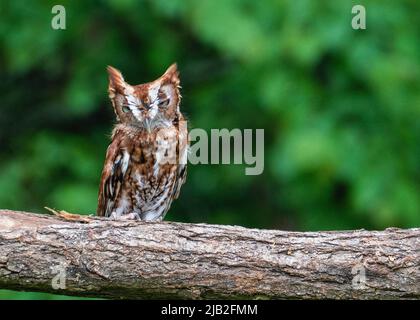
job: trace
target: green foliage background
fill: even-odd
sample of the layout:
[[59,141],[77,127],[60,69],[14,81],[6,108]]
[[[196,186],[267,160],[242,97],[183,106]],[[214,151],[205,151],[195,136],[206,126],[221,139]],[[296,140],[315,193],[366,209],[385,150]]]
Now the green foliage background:
[[[122,70],[129,83],[142,83],[156,78],[173,62],[178,62],[183,86],[183,112],[188,116],[190,128],[265,128],[265,170],[261,176],[244,176],[244,165],[190,165],[187,182],[168,216],[168,220],[242,225],[251,227],[303,230],[403,227],[419,226],[420,220],[420,1],[349,1],[161,0],[147,1],[119,0],[59,1],[67,10],[67,30],[56,31],[51,28],[51,9],[58,1],[5,0],[0,3],[0,94],[0,208],[45,212],[44,206],[87,214],[95,212],[99,179],[113,121],[113,113],[107,97],[106,65],[110,64]],[[364,4],[367,11],[367,29],[356,31],[351,28],[351,7],[356,4]],[[41,298],[51,296],[0,291],[0,298]]]

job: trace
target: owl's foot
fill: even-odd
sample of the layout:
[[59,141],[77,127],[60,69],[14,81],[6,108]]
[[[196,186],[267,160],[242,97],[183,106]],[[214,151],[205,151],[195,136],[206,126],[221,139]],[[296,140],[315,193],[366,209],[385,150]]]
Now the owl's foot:
[[140,216],[139,214],[135,212],[131,212],[127,214],[119,215],[116,214],[116,212],[112,212],[110,216],[110,219],[115,220],[124,220],[122,221],[131,220],[141,220]]

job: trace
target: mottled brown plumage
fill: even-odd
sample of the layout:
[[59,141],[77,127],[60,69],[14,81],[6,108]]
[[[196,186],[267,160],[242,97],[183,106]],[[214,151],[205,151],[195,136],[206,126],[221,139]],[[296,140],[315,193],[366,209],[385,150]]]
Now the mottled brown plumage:
[[178,71],[175,63],[157,80],[142,85],[132,86],[125,82],[120,72],[112,67],[108,67],[109,79],[109,94],[118,122],[113,130],[112,141],[108,148],[100,183],[97,215],[121,219],[162,220],[169,209],[172,201],[179,196],[180,189],[186,178],[186,164],[188,148],[188,139],[187,124],[179,109],[180,100]]

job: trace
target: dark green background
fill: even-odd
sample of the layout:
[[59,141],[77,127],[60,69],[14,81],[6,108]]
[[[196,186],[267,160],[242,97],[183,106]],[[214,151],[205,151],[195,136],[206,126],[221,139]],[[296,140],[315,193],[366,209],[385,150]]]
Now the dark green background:
[[[0,208],[45,212],[44,206],[87,214],[95,212],[99,179],[114,117],[107,95],[106,65],[113,65],[123,72],[127,81],[136,84],[156,79],[173,61],[178,63],[181,75],[183,100],[182,107],[191,128],[265,128],[265,170],[261,176],[245,176],[242,165],[189,165],[187,182],[168,215],[167,220],[243,225],[251,227],[289,230],[378,229],[389,227],[414,227],[420,225],[420,1],[263,1],[173,0],[137,1],[125,0],[91,1],[3,1],[0,6],[0,148]],[[51,28],[51,9],[54,4],[64,4],[67,15],[67,30],[56,31]],[[364,4],[367,11],[367,30],[351,29],[351,7],[356,4]],[[49,296],[0,292],[0,298],[36,298]]]

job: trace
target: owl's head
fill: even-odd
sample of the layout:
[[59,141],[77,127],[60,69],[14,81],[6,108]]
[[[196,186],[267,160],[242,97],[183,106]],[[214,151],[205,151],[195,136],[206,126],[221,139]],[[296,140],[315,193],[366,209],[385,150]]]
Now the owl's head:
[[178,119],[180,113],[179,108],[180,99],[179,84],[180,82],[176,64],[172,64],[161,77],[151,82],[138,85],[129,85],[124,79],[120,71],[110,66],[107,67],[109,75],[109,94],[118,122],[149,130],[156,128],[165,127],[170,125]]

